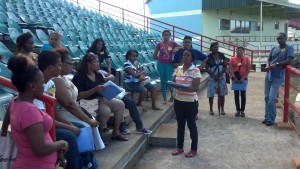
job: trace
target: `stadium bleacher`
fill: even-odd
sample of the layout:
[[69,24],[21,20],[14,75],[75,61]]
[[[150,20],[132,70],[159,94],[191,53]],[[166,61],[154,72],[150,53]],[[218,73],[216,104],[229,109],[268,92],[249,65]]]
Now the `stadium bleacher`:
[[[54,0],[12,0],[8,1],[4,0],[0,0],[0,35],[3,37],[7,36],[8,38],[1,38],[0,47],[0,54],[4,55],[1,65],[0,76],[6,76],[8,70],[5,66],[9,58],[15,54],[16,40],[19,35],[26,32],[30,32],[34,36],[35,51],[39,51],[39,49],[43,44],[48,43],[48,36],[51,31],[59,32],[62,36],[61,46],[68,49],[73,60],[78,62],[82,56],[86,53],[87,49],[96,38],[103,38],[106,43],[107,48],[112,61],[112,67],[121,72],[125,61],[125,53],[130,49],[136,49],[139,53],[138,61],[145,67],[153,82],[158,82],[158,73],[154,63],[155,61],[152,57],[153,51],[156,43],[161,40],[161,36],[156,33],[149,33],[142,29],[136,28],[130,23],[122,23],[118,20],[114,19],[109,16],[103,15],[97,11],[88,10],[82,7],[76,6],[68,1]],[[6,104],[10,99],[3,99],[8,97],[4,89],[0,94],[1,105]]]

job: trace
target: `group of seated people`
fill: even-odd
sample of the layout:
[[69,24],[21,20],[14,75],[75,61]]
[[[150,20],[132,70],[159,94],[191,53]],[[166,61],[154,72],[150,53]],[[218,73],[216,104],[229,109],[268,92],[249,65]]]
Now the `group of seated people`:
[[[125,126],[123,115],[125,108],[128,109],[131,116],[136,125],[136,133],[141,134],[151,134],[152,131],[144,127],[137,106],[141,106],[141,102],[145,97],[145,89],[151,91],[153,110],[162,110],[155,104],[156,96],[156,88],[148,82],[144,87],[135,81],[126,82],[141,93],[137,103],[131,98],[125,95],[120,98],[106,99],[99,93],[105,89],[104,83],[108,80],[114,80],[113,72],[115,73],[107,59],[107,67],[101,70],[99,61],[103,61],[103,56],[108,58],[104,43],[102,39],[96,39],[91,48],[96,47],[96,52],[91,49],[84,55],[72,79],[69,75],[73,70],[73,62],[68,50],[60,47],[61,37],[60,33],[52,32],[49,36],[49,44],[45,44],[41,49],[41,53],[38,55],[33,52],[34,48],[33,36],[29,33],[23,33],[17,39],[17,55],[9,60],[8,67],[12,72],[12,82],[17,88],[19,93],[18,98],[12,101],[10,107],[12,120],[16,120],[20,124],[12,125],[12,133],[19,151],[18,159],[13,163],[13,169],[24,165],[28,168],[39,168],[40,166],[53,168],[56,160],[56,153],[59,149],[65,151],[65,155],[68,163],[66,168],[79,169],[84,167],[93,168],[97,165],[93,159],[93,152],[79,152],[76,138],[80,133],[80,128],[87,127],[91,127],[94,142],[95,150],[103,149],[110,139],[114,139],[122,141],[128,141],[128,138],[123,135],[131,133]],[[45,121],[49,118],[44,111],[45,109],[44,103],[36,99],[44,93],[54,97],[58,100],[55,111],[56,143],[49,136],[49,131],[52,125]],[[142,69],[138,68],[138,72],[135,72],[134,62],[137,55],[137,51],[128,51],[126,57],[131,65],[124,66],[126,72],[126,77],[131,76],[136,79],[145,80],[146,76]],[[28,110],[35,109],[31,113],[31,123],[26,123],[29,117],[19,116],[27,112],[17,111],[19,102],[28,102],[27,106]],[[112,112],[114,120],[112,134],[109,130],[107,124],[111,116]],[[41,135],[39,139],[34,141],[35,135],[33,131],[41,131]],[[21,137],[28,141],[22,142],[16,141]],[[34,158],[37,163],[28,163]],[[39,140],[43,144],[34,145]],[[27,110],[25,106],[22,110]],[[25,152],[24,146],[27,148]]]

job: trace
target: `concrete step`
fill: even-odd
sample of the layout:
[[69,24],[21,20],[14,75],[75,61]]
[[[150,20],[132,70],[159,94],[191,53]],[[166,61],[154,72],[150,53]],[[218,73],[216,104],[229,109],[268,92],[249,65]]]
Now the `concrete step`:
[[[97,161],[100,168],[105,169],[133,169],[138,162],[142,157],[149,145],[149,142],[151,135],[136,134],[135,132],[136,128],[134,123],[130,122],[127,126],[130,131],[131,129],[131,134],[125,136],[129,138],[129,141],[121,141],[111,140],[104,150],[96,151],[94,153],[94,157]],[[141,118],[143,122],[143,126],[153,131],[153,136],[157,129],[159,130],[160,125],[167,122],[174,117],[173,104],[169,103],[167,105],[161,104],[163,100],[159,91],[157,101],[157,105],[164,110],[162,111],[155,111],[151,109],[151,101],[143,101],[143,108],[138,108],[141,114]],[[203,90],[207,83],[207,74],[203,74],[201,81],[201,85],[199,89],[199,92]],[[128,110],[126,110],[124,114],[125,121],[128,122],[130,118]],[[170,98],[170,92],[167,92],[167,97]],[[172,128],[177,129],[174,125]]]
[[[97,161],[101,169],[131,169],[135,166],[146,150],[149,144],[149,135],[137,134],[135,132],[135,124],[131,122],[127,126],[130,131],[131,129],[131,134],[125,136],[129,138],[129,141],[124,142],[115,140],[111,140],[104,150],[96,151],[94,153],[94,157]],[[159,106],[164,110],[162,111],[153,111],[151,108],[151,101],[146,101],[142,103],[144,104],[143,109],[146,109],[146,111],[140,110],[140,112],[143,112],[141,117],[143,122],[144,127],[148,128],[153,131],[154,131],[158,128],[160,124],[165,122],[169,120],[170,118],[174,116],[173,109],[173,104],[163,105]],[[128,111],[126,109],[125,119],[129,119],[130,116]],[[161,98],[158,98],[158,103],[162,102]]]
[[176,136],[177,138],[177,124],[175,123],[165,123],[161,125],[160,126],[150,137],[149,142],[149,144],[152,146],[172,147],[176,147],[177,143]]

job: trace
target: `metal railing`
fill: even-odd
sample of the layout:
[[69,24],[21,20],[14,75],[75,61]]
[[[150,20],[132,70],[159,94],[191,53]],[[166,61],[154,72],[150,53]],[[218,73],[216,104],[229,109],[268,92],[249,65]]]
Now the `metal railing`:
[[[172,39],[176,41],[181,41],[185,35],[193,37],[193,47],[197,49],[197,48],[208,54],[210,45],[213,42],[218,42],[220,47],[225,50],[224,54],[229,58],[235,55],[235,50],[239,45],[234,44],[226,41],[222,41],[197,33],[187,30],[165,22],[136,13],[99,0],[95,0],[93,4],[86,4],[86,1],[82,0],[69,0],[77,5],[82,6],[97,11],[103,15],[107,15],[109,17],[114,17],[120,21],[124,24],[132,24],[145,30],[149,33],[155,32],[157,34],[161,35],[162,31],[166,29],[170,30],[172,34]],[[253,50],[245,48],[245,55],[249,56],[252,64],[253,62]]]
[[[52,117],[53,121],[53,125],[49,133],[50,133],[51,137],[53,140],[54,142],[56,139],[56,133],[54,120],[55,118],[54,110],[54,106],[56,103],[56,99],[48,95],[44,94],[38,99],[44,102],[46,107],[46,112]],[[13,90],[16,90],[16,87],[12,84],[11,80],[8,79],[4,77],[0,76],[0,85],[3,86],[4,86]]]
[[286,67],[285,78],[284,87],[284,91],[280,88],[278,93],[284,97],[284,103],[279,102],[280,105],[283,109],[283,122],[285,123],[289,122],[293,127],[299,136],[300,136],[300,132],[293,121],[289,116],[289,108],[292,108],[296,115],[300,117],[300,112],[299,107],[298,109],[294,103],[293,104],[290,98],[290,90],[291,88],[295,90],[296,92],[300,93],[300,87],[292,83],[291,82],[291,75],[292,73],[299,82],[300,74],[300,70],[297,69],[289,65],[287,66]]

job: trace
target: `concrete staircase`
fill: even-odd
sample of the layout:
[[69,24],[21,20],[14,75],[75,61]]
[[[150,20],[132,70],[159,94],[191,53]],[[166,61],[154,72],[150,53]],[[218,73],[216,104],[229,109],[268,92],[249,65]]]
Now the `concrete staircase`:
[[[120,141],[111,140],[104,150],[97,151],[94,153],[94,157],[97,161],[100,168],[103,169],[133,169],[138,162],[142,157],[147,150],[150,145],[157,146],[176,146],[176,135],[177,125],[176,123],[170,124],[166,123],[172,118],[174,118],[173,104],[169,103],[166,105],[161,104],[162,100],[161,94],[159,92],[157,100],[158,106],[164,110],[160,111],[153,111],[151,108],[151,101],[143,101],[143,108],[139,108],[141,115],[144,127],[151,129],[153,132],[150,136],[135,133],[135,124],[131,122],[131,118],[129,115],[128,111],[126,111],[124,116],[126,123],[128,123],[127,127],[131,130],[131,134],[125,136],[129,137],[129,141],[124,142]],[[207,85],[207,74],[202,75],[201,85],[199,91],[202,91]],[[168,144],[163,145],[158,143],[166,142],[166,140],[169,140]],[[169,91],[167,94],[170,95]]]

